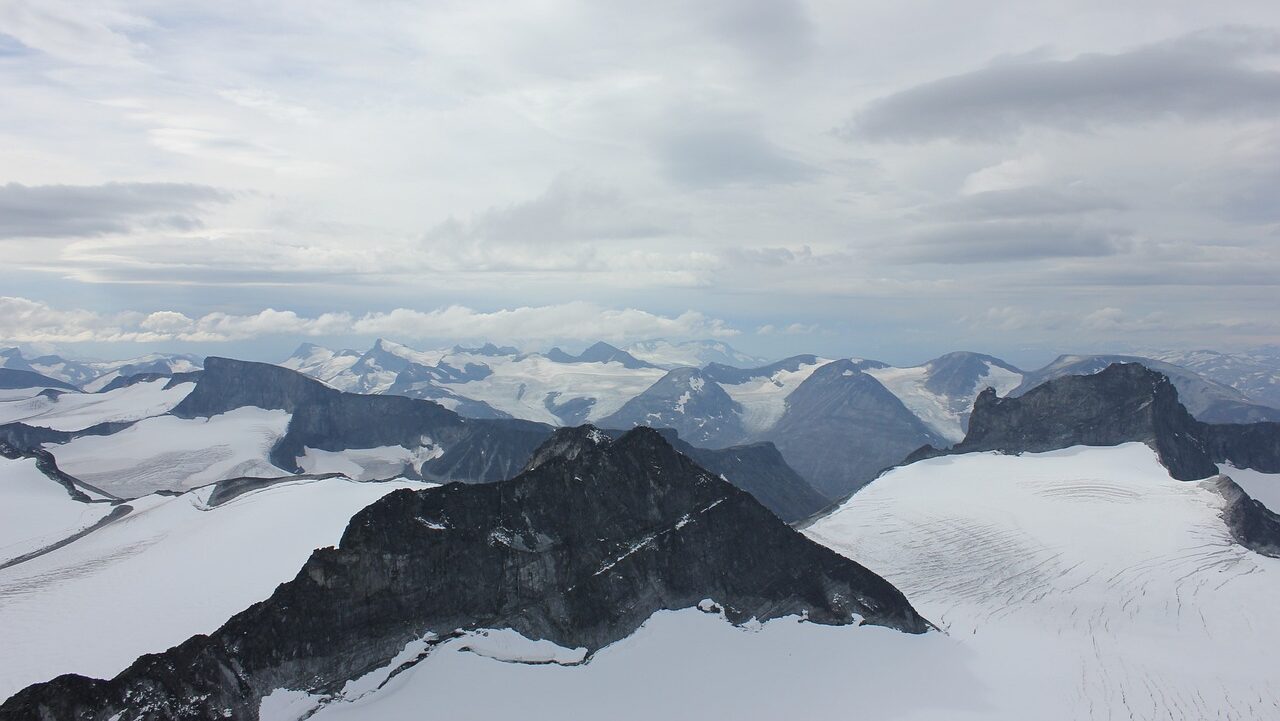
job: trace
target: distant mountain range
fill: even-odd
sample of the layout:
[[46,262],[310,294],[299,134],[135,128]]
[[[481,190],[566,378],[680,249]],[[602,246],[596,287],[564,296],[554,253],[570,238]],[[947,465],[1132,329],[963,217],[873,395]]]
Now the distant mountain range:
[[[949,353],[917,366],[897,367],[878,361],[799,355],[764,364],[720,341],[643,341],[622,349],[601,341],[576,354],[554,348],[542,354],[494,344],[423,351],[379,338],[368,351],[333,350],[307,343],[281,364],[344,392],[430,400],[466,419],[531,421],[553,427],[591,423],[605,429],[627,429],[641,425],[673,429],[692,447],[719,449],[765,442],[775,445],[787,463],[826,498],[841,498],[921,446],[945,447],[963,439],[975,398],[989,386],[1000,396],[1017,396],[1053,378],[1099,372],[1113,362],[1135,362],[1168,376],[1191,415],[1202,422],[1229,423],[1280,420],[1280,410],[1267,404],[1280,385],[1280,354],[1165,353],[1160,359],[1118,355],[1064,355],[1039,370],[1026,371],[993,356],[970,352]],[[34,422],[41,417],[63,432],[83,432],[87,417],[103,422],[133,422],[170,409],[171,383],[194,380],[202,361],[196,357],[155,354],[125,361],[72,361],[56,356],[27,357],[13,349],[0,352],[0,361],[11,377],[0,384],[39,386],[48,398],[0,410],[0,421]],[[129,400],[57,399],[57,393],[113,390],[142,381]],[[411,461],[371,455],[357,462],[359,476],[382,475]],[[265,472],[270,463],[258,450],[241,459],[231,464],[245,473]],[[307,471],[330,467],[324,448],[315,445],[299,462]],[[263,419],[263,438],[283,436],[282,420]],[[35,396],[20,389],[0,389],[0,399]],[[227,447],[248,449],[248,435]]]

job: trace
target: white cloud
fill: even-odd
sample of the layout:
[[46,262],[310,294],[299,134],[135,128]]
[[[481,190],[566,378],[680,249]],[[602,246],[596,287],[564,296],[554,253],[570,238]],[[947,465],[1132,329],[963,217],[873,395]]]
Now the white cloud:
[[289,310],[266,309],[248,316],[214,312],[196,318],[171,310],[137,313],[102,314],[83,309],[59,310],[44,303],[20,297],[0,297],[0,340],[25,343],[132,342],[181,341],[199,343],[235,341],[270,336],[314,336],[361,335],[409,339],[580,340],[629,340],[654,337],[685,338],[728,338],[740,333],[723,321],[692,310],[671,317],[632,308],[614,309],[583,302],[482,312],[459,305],[428,311],[400,308],[387,312],[375,312],[356,317],[340,311],[307,318]]

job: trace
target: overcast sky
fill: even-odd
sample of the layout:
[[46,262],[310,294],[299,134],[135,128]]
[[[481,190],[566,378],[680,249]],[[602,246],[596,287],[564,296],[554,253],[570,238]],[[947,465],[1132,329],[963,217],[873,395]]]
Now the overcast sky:
[[1023,2],[706,0],[698,2],[221,1],[0,0],[0,341],[113,353],[163,348],[274,359],[302,340],[364,346],[379,334],[415,346],[488,339],[531,347],[654,337],[719,339],[763,355],[812,352],[914,362],[960,347],[1024,359],[1070,350],[1255,346],[1280,342],[1280,8],[1276,0]]

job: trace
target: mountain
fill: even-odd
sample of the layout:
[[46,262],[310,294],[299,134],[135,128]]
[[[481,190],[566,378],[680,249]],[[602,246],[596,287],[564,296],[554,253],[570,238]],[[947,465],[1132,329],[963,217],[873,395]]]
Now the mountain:
[[716,383],[704,372],[696,368],[679,368],[669,372],[642,393],[628,401],[615,413],[599,420],[601,426],[612,428],[630,428],[643,425],[659,428],[671,428],[695,445],[710,447],[723,447],[743,441],[747,435],[742,424],[743,409]]
[[597,342],[575,357],[557,348],[553,348],[546,354],[547,358],[560,363],[617,363],[628,369],[657,368],[658,366],[642,361],[625,351],[603,342]]
[[33,371],[9,368],[0,368],[0,399],[7,400],[18,400],[33,397],[47,390],[62,392],[80,392],[77,388],[63,381],[49,377]]
[[967,427],[969,413],[978,394],[986,387],[994,387],[999,395],[1006,395],[1021,383],[1024,372],[996,357],[970,352],[952,352],[918,366],[901,368],[888,366],[865,368],[864,372],[878,380],[936,433],[952,442],[961,440]]
[[1168,377],[1137,363],[1116,363],[1093,375],[1058,377],[1019,396],[1000,398],[991,390],[984,391],[976,402],[965,439],[948,451],[953,454],[995,450],[1006,453],[1042,452],[1077,446],[1111,446],[1131,442],[1148,443],[1173,478],[1181,480],[1203,479],[1217,474],[1219,462],[1269,473],[1280,472],[1280,423],[1264,422],[1249,424],[1208,424],[1195,420],[1180,402],[1178,391]]
[[918,418],[895,396],[875,379],[861,370],[862,364],[849,360],[839,360],[818,367],[788,396],[783,416],[764,434],[764,438],[773,442],[790,464],[819,491],[834,499],[849,494],[922,444],[943,443],[942,439]]
[[433,401],[465,416],[484,419],[515,418],[557,425],[575,425],[605,417],[661,377],[663,371],[607,344],[597,343],[576,357],[555,349],[545,355],[538,353],[521,354],[516,348],[489,344],[474,348],[458,346],[445,350],[419,351],[380,338],[369,351],[352,360],[349,351],[337,353],[305,344],[284,364],[321,380],[338,389],[356,393],[397,395]]
[[[654,429],[674,448],[708,471],[750,494],[763,505],[785,522],[794,522],[806,518],[829,506],[832,500],[817,491],[787,464],[773,443],[763,442],[720,449],[698,448],[685,441],[671,428]],[[601,448],[627,432],[622,430],[601,430],[589,424],[577,428],[558,428],[526,464],[525,471],[538,467],[553,457],[574,458],[581,454]]]
[[719,610],[734,625],[800,614],[814,624],[845,625],[860,621],[918,634],[931,628],[896,589],[864,567],[802,537],[745,494],[704,471],[650,430],[636,429],[616,441],[568,458],[554,458],[506,483],[390,493],[353,517],[338,547],[316,551],[295,578],[209,635],[198,635],[164,653],[143,657],[109,682],[69,674],[23,690],[0,706],[0,719],[63,719],[120,716],[169,719],[258,718],[264,700],[283,688],[311,697],[295,715],[348,700],[345,693],[363,687],[372,691],[394,675],[427,659],[443,641],[510,629],[521,636],[556,644],[551,663],[581,663],[602,648],[633,633],[658,610],[700,607]]
[[327,382],[347,370],[359,360],[362,354],[357,351],[347,349],[336,351],[310,343],[303,343],[285,360],[279,365],[300,372],[323,381]]
[[805,531],[812,539],[869,565],[901,589],[924,615],[939,622],[955,646],[948,651],[953,662],[930,675],[930,684],[950,689],[948,703],[909,715],[914,718],[979,719],[1233,719],[1239,721],[1276,717],[1280,704],[1272,663],[1280,634],[1274,599],[1280,596],[1280,561],[1259,555],[1240,543],[1227,519],[1233,504],[1218,491],[1217,481],[1187,482],[1172,479],[1151,447],[1136,441],[1113,447],[1074,446],[1047,452],[1016,455],[976,452],[927,460],[890,470]]
[[1210,380],[1232,387],[1242,394],[1251,402],[1274,408],[1280,408],[1280,350],[1273,347],[1242,353],[1224,353],[1208,350],[1181,352],[1163,352],[1151,354],[1152,358],[1190,370]]
[[[172,376],[140,374],[120,378],[98,393],[82,393],[65,384],[59,384],[64,392],[36,394],[35,389],[27,389],[32,397],[0,401],[0,425],[15,422],[62,431],[80,431],[104,423],[136,421],[165,414],[183,400],[194,387],[194,377],[191,373]],[[34,375],[27,372],[0,369],[0,387],[13,374]],[[24,381],[46,385],[47,381]]]
[[1184,406],[1199,420],[1212,423],[1235,423],[1261,421],[1280,421],[1280,409],[1270,408],[1249,402],[1242,393],[1231,387],[1202,377],[1184,368],[1148,358],[1118,355],[1063,355],[1045,367],[1025,375],[1022,382],[1010,395],[1020,395],[1048,380],[1064,376],[1096,373],[1114,363],[1139,363],[1168,377],[1173,383]]
[[511,477],[551,431],[547,426],[513,419],[466,419],[435,403],[402,397],[344,393],[294,371],[272,365],[211,357],[197,386],[171,413],[181,419],[208,418],[246,407],[289,413],[286,430],[271,447],[269,458],[274,465],[289,472],[333,470],[318,467],[304,468],[298,462],[315,450],[317,457],[350,449],[384,449],[401,456],[397,448],[407,452],[402,470],[405,475],[430,480],[492,481]]
[[0,368],[32,371],[84,389],[90,392],[95,392],[118,377],[142,373],[160,373],[165,374],[191,372],[201,368],[202,359],[194,355],[153,353],[131,359],[111,361],[69,360],[56,355],[45,355],[27,359],[18,348],[0,349]]
[[722,341],[704,340],[697,340],[674,342],[663,339],[654,339],[634,343],[626,347],[626,351],[636,358],[666,369],[681,367],[696,367],[700,368],[712,363],[742,368],[753,368],[765,365],[767,361],[738,351]]

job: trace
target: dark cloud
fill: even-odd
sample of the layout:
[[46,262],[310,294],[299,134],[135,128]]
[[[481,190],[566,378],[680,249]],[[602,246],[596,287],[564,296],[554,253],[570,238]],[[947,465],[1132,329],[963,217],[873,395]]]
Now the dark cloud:
[[731,127],[709,127],[672,134],[661,143],[660,152],[668,177],[684,185],[703,187],[736,184],[767,184],[799,182],[813,178],[818,172],[812,167],[792,158],[786,152],[758,133]]
[[986,263],[1064,258],[1095,257],[1114,255],[1126,249],[1129,243],[1127,234],[1112,228],[1100,228],[1068,222],[1013,220],[955,224],[920,233],[902,246],[894,248],[887,253],[889,259],[904,263]]
[[208,186],[170,183],[113,183],[91,186],[56,185],[32,186],[10,183],[0,187],[0,238],[35,238],[86,237],[125,232],[140,226],[186,229],[199,226],[200,222],[195,213],[208,204],[227,202],[232,197],[228,193]]
[[1119,200],[1093,189],[1081,186],[1056,187],[1041,185],[979,192],[925,208],[921,214],[931,218],[969,220],[1074,215],[1094,212],[1123,210],[1127,206]]
[[946,138],[991,140],[1014,135],[1029,126],[1045,126],[1073,130],[1085,130],[1110,123],[1144,121],[1166,117],[1203,118],[1267,115],[1280,109],[1280,72],[1257,67],[1252,61],[1280,53],[1280,33],[1258,29],[1231,27],[1199,32],[1117,54],[1085,54],[1066,61],[1002,61],[977,70],[921,84],[872,102],[844,128],[847,136],[910,142]]

